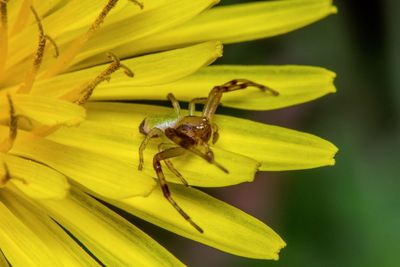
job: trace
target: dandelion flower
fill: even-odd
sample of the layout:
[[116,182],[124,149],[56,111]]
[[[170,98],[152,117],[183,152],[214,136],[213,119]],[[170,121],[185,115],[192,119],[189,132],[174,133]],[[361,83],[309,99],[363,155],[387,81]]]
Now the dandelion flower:
[[[166,94],[172,92],[182,101],[207,95],[211,87],[235,78],[245,78],[266,84],[280,92],[279,97],[269,97],[254,89],[223,96],[222,104],[236,108],[260,110],[275,109],[308,101],[335,91],[332,81],[335,74],[321,68],[302,66],[207,66],[223,54],[221,42],[232,43],[281,34],[307,25],[336,11],[328,0],[294,0],[259,2],[211,9],[217,0],[134,1],[68,1],[0,0],[0,154],[1,158],[0,171],[0,264],[16,266],[93,266],[103,264],[107,266],[181,266],[181,262],[150,237],[99,201],[107,202],[168,230],[224,251],[241,256],[264,259],[277,259],[284,242],[271,228],[251,216],[196,189],[183,186],[172,173],[165,172],[174,198],[205,231],[201,234],[177,214],[158,188],[151,165],[146,160],[144,171],[138,171],[138,148],[142,139],[137,127],[145,116],[170,112],[166,108],[149,105],[111,102],[115,100],[164,100]],[[192,187],[219,187],[251,181],[256,171],[303,169],[334,164],[335,146],[321,138],[308,134],[228,116],[216,116],[221,138],[213,148],[219,162],[229,169],[229,175],[195,157],[178,158],[173,162]],[[153,146],[144,156],[149,160],[156,151]]]

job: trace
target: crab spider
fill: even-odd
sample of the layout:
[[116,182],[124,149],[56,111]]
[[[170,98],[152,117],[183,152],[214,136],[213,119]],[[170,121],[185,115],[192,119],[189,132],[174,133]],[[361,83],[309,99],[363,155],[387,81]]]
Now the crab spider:
[[[174,167],[169,159],[175,157],[182,155],[186,151],[190,151],[210,163],[216,166],[224,172],[228,174],[228,170],[214,160],[214,154],[209,145],[210,139],[213,145],[217,142],[219,135],[217,126],[213,121],[214,114],[221,100],[223,93],[244,89],[248,87],[255,87],[261,90],[270,92],[272,95],[277,96],[278,92],[266,86],[244,79],[235,79],[213,88],[210,92],[207,98],[203,97],[192,99],[189,103],[189,116],[182,116],[179,103],[176,99],[173,94],[169,93],[167,97],[171,102],[175,112],[173,116],[160,115],[156,116],[146,117],[139,126],[139,131],[146,136],[139,147],[139,164],[138,169],[142,170],[144,161],[143,157],[143,153],[149,141],[154,137],[165,137],[171,141],[170,143],[161,143],[159,146],[159,151],[153,158],[153,167],[157,175],[159,183],[164,196],[180,214],[187,221],[200,233],[204,232],[176,202],[172,197],[161,167],[161,161],[164,161],[166,165],[182,182],[185,186],[189,186],[187,182],[181,174]],[[202,116],[195,116],[195,104],[204,104]]]

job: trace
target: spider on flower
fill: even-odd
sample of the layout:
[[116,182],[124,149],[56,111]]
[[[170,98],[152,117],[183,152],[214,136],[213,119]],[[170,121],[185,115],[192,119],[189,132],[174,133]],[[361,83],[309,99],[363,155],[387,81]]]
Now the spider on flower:
[[[142,171],[144,160],[143,153],[148,143],[153,137],[157,137],[167,139],[169,143],[161,142],[158,146],[159,152],[153,156],[153,167],[157,175],[160,186],[165,197],[180,214],[186,220],[200,233],[204,232],[176,202],[172,197],[162,170],[161,161],[164,161],[169,170],[177,176],[185,186],[189,186],[187,182],[181,174],[174,167],[172,162],[168,159],[182,155],[188,150],[209,162],[228,174],[228,170],[215,161],[213,152],[210,147],[209,142],[211,138],[212,145],[216,143],[219,137],[217,125],[212,121],[216,110],[221,100],[223,93],[244,89],[250,87],[255,87],[265,92],[268,91],[274,96],[280,95],[278,92],[264,85],[256,83],[246,79],[235,79],[213,88],[207,97],[194,98],[189,103],[189,116],[182,116],[179,103],[171,92],[166,96],[171,102],[175,112],[173,116],[169,115],[162,115],[146,117],[139,126],[139,131],[146,136],[139,147],[139,164],[138,169]],[[195,104],[204,104],[202,116],[195,116]]]

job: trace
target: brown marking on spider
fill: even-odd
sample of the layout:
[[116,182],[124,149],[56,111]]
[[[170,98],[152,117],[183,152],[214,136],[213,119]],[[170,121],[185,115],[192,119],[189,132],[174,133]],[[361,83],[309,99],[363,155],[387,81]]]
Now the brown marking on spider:
[[[229,171],[214,160],[214,154],[209,145],[210,138],[213,145],[217,142],[219,136],[217,125],[212,121],[216,110],[221,100],[223,93],[244,89],[248,87],[255,87],[265,92],[268,91],[271,95],[276,96],[280,93],[266,86],[244,79],[235,79],[213,88],[207,97],[195,98],[189,102],[189,116],[182,116],[179,103],[171,93],[167,95],[174,108],[175,113],[165,115],[148,117],[143,120],[139,127],[139,131],[146,136],[139,147],[139,164],[138,169],[142,170],[144,161],[143,157],[143,153],[150,139],[154,137],[163,137],[171,142],[167,143],[161,143],[159,146],[159,151],[153,158],[153,167],[157,175],[160,186],[165,197],[180,214],[186,220],[200,233],[204,232],[175,201],[171,196],[161,165],[161,161],[164,161],[169,169],[180,179],[185,186],[189,186],[187,182],[183,177],[173,166],[169,159],[175,157],[182,155],[185,151],[189,151],[199,156],[208,162],[213,164],[226,173]],[[195,116],[195,104],[204,104],[202,116]]]

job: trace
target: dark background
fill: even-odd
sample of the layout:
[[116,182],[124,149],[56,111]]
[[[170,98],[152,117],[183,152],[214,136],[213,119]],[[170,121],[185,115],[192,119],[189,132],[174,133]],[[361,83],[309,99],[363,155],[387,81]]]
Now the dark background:
[[[332,142],[339,147],[336,166],[302,171],[259,173],[255,182],[226,188],[205,190],[211,194],[251,214],[265,222],[278,232],[287,243],[278,262],[243,258],[224,253],[169,233],[146,224],[142,228],[189,266],[333,266],[371,267],[382,266],[400,266],[400,174],[400,72],[400,2],[395,0],[373,1],[344,1],[334,1],[339,13],[295,32],[262,40],[225,46],[223,58],[216,64],[258,64],[269,65],[292,64],[313,65],[327,68],[337,73],[336,85],[338,92],[312,102],[285,109],[265,112],[247,112],[223,108],[219,111],[316,134]],[[247,1],[225,1],[221,4],[230,4]]]

